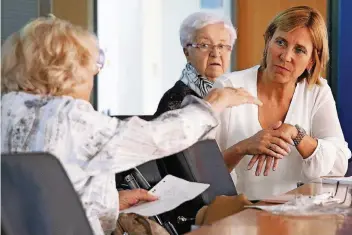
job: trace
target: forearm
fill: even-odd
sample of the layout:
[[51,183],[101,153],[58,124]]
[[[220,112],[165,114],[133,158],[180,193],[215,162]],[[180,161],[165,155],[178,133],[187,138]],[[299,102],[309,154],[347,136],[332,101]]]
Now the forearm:
[[151,129],[151,136],[158,151],[153,154],[158,153],[163,156],[167,156],[183,150],[184,149],[203,139],[215,139],[215,129],[219,122],[217,113],[212,110],[211,106],[202,100],[194,97],[188,97],[181,105],[182,109],[171,111],[162,115],[157,119],[149,123],[153,126]]
[[305,159],[309,157],[313,154],[316,149],[318,145],[318,144],[317,140],[307,135],[306,135],[296,147],[298,152],[299,152],[303,159]]
[[245,155],[244,150],[242,146],[243,142],[240,142],[236,144],[229,148],[224,151],[223,152],[224,160],[227,167],[230,173],[234,168],[235,168]]
[[89,163],[86,169],[91,174],[97,174],[101,172],[111,172],[118,173],[133,168],[146,162],[174,154],[183,150],[191,146],[198,141],[207,138],[214,138],[212,133],[218,124],[218,120],[215,114],[209,106],[202,100],[190,97],[188,100],[188,105],[184,108],[164,113],[158,118],[148,122],[136,117],[130,119],[119,123],[116,127],[115,133],[111,133],[110,140],[106,142],[102,148]]

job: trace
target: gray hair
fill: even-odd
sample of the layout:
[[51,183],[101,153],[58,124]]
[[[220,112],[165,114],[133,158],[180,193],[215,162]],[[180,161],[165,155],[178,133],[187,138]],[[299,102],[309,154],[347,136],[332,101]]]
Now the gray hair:
[[214,24],[223,23],[225,27],[229,32],[230,35],[231,45],[233,45],[237,37],[237,34],[235,29],[230,19],[227,18],[213,13],[207,12],[197,12],[188,16],[182,23],[179,31],[180,37],[180,41],[183,48],[187,47],[187,44],[192,42],[194,35],[195,37],[194,32],[197,30],[202,28],[208,25]]

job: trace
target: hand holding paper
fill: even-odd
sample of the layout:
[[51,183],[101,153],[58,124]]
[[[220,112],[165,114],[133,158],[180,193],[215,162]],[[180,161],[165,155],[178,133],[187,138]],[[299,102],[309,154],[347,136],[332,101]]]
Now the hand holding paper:
[[210,185],[208,184],[197,183],[191,182],[175,177],[171,175],[168,175],[162,179],[156,186],[152,188],[149,192],[159,197],[159,200],[151,202],[143,203],[121,211],[121,213],[136,213],[145,216],[154,216],[171,210],[175,208],[185,202],[191,200],[206,190]]

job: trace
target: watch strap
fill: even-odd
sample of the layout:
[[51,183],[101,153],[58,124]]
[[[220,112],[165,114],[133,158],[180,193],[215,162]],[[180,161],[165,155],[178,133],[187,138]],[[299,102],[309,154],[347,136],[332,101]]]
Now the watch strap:
[[296,146],[300,145],[299,144],[306,135],[306,133],[304,129],[298,125],[295,125],[296,128],[298,132],[297,136],[293,139],[294,145]]

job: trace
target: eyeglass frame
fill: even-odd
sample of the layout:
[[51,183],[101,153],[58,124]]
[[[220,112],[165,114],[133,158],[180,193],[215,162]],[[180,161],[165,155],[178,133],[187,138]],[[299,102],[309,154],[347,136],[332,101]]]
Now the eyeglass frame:
[[[223,52],[225,52],[221,49],[219,49],[219,46],[224,46],[226,48],[225,51],[231,52],[233,48],[231,45],[225,44],[219,44],[213,45],[215,44],[199,43],[189,43],[185,46],[189,47],[190,46],[194,48],[196,48],[200,50],[205,52],[209,52],[215,48],[216,47],[218,51]],[[207,46],[207,48],[200,48],[200,44],[201,45]]]
[[99,54],[98,59],[96,63],[96,65],[98,69],[98,74],[101,71],[104,66],[105,62],[105,55],[104,51],[100,48],[99,49]]

